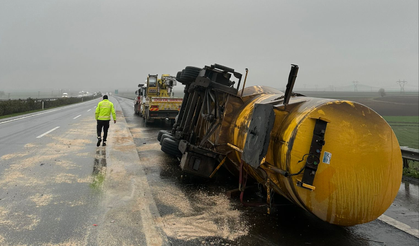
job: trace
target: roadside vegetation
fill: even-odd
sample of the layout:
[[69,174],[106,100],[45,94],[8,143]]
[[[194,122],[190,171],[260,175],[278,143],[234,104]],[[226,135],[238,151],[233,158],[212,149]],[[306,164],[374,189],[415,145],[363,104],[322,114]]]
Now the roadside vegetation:
[[419,162],[408,160],[408,168],[403,168],[403,175],[405,176],[412,177],[418,179],[419,179]]

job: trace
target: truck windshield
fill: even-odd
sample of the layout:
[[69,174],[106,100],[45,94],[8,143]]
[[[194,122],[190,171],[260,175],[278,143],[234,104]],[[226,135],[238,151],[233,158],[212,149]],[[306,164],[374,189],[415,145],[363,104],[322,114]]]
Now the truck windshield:
[[149,87],[156,87],[157,78],[153,77],[149,77]]

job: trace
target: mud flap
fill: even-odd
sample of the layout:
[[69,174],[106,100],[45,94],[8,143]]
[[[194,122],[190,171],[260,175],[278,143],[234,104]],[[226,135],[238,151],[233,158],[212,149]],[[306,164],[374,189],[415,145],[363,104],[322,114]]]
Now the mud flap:
[[254,168],[258,168],[260,166],[261,160],[265,157],[268,150],[269,143],[270,139],[270,134],[272,129],[274,125],[275,118],[275,114],[273,110],[273,105],[269,104],[255,104],[253,111],[252,117],[249,128],[247,132],[247,136],[244,149],[243,148],[242,160]]

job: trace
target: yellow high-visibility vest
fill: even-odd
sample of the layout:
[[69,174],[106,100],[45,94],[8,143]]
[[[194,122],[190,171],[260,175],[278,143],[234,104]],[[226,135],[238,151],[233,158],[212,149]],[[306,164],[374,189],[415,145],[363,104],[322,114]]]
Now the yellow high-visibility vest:
[[116,116],[114,108],[113,103],[106,99],[103,99],[103,100],[99,102],[96,108],[95,115],[95,119],[98,120],[110,120],[111,118],[110,116],[112,112],[112,115],[113,119],[116,120]]

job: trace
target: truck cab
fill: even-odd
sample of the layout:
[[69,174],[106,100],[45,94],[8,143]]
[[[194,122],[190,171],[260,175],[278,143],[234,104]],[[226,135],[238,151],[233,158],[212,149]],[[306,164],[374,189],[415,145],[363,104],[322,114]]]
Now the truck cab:
[[170,120],[173,122],[180,109],[182,98],[178,98],[174,97],[173,88],[177,83],[176,78],[167,74],[163,74],[160,79],[157,74],[153,75],[149,74],[146,80],[146,84],[138,84],[139,89],[135,93],[137,96],[135,100],[134,107],[135,114],[140,115],[147,122],[152,122],[155,120]]

